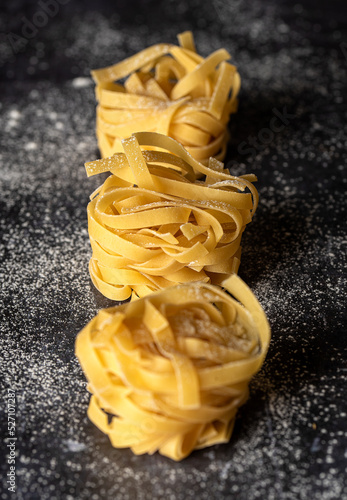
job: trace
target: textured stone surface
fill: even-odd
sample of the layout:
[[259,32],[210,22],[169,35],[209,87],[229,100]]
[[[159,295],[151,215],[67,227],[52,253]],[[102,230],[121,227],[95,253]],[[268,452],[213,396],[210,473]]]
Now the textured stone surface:
[[[83,6],[72,0],[59,8],[26,43],[23,15],[31,22],[42,8],[35,2],[10,2],[0,19],[1,106],[0,124],[1,134],[1,317],[1,439],[8,437],[5,403],[8,388],[17,391],[16,418],[16,490],[15,499],[205,499],[236,498],[241,500],[311,498],[322,500],[347,498],[346,471],[347,455],[346,350],[346,212],[346,115],[347,37],[346,9],[341,1],[319,5],[313,2],[221,2],[154,2],[85,2]],[[230,444],[195,452],[178,465],[158,455],[137,457],[127,450],[115,450],[86,417],[88,398],[83,374],[73,353],[76,334],[100,308],[109,305],[91,286],[87,269],[90,254],[86,215],[88,196],[102,179],[86,177],[83,162],[98,157],[94,128],[95,102],[88,70],[118,61],[155,42],[174,42],[176,33],[193,28],[198,49],[205,56],[222,45],[230,51],[243,79],[239,112],[230,125],[231,138],[227,161],[233,173],[257,173],[261,202],[256,217],[245,233],[240,275],[255,291],[271,322],[273,336],[266,364],[251,384],[251,398],[240,412]],[[2,445],[1,464],[3,483],[1,499],[11,498],[4,480],[8,470],[6,450]],[[21,34],[22,50],[15,54],[7,33]],[[273,117],[286,115],[284,127]]]

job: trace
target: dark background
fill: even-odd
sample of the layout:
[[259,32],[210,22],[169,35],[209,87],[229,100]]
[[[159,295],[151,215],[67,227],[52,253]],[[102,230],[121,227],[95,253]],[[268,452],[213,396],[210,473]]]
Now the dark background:
[[[1,440],[7,435],[6,395],[9,388],[16,390],[17,455],[16,460],[16,493],[14,499],[220,499],[347,499],[346,304],[346,142],[347,11],[345,2],[283,1],[113,1],[55,1],[50,14],[42,15],[42,2],[17,0],[1,3],[0,34],[1,245]],[[235,175],[253,171],[259,178],[260,206],[252,224],[245,230],[240,274],[260,300],[272,325],[272,340],[265,366],[251,383],[251,397],[239,413],[231,443],[198,451],[179,464],[158,455],[136,457],[128,450],[117,450],[86,418],[88,395],[83,374],[73,353],[76,334],[99,309],[111,303],[97,293],[90,283],[87,266],[90,255],[85,211],[89,195],[103,179],[86,177],[83,163],[99,157],[95,135],[95,102],[90,69],[112,64],[152,44],[176,41],[176,33],[193,29],[199,53],[205,56],[223,46],[230,52],[242,78],[239,112],[230,122],[231,139],[226,161]],[[8,470],[6,448],[2,440],[1,464],[3,487],[0,499],[10,498],[5,481]],[[287,116],[281,132],[268,133],[275,113]]]

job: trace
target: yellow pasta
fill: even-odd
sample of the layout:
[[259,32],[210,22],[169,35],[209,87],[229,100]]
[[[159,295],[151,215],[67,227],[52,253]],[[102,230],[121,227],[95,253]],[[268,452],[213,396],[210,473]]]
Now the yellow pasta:
[[158,452],[174,460],[182,460],[195,449],[229,441],[237,410],[247,399],[249,379],[260,369],[268,348],[270,337],[270,328],[262,308],[250,290],[238,276],[232,275],[222,283],[235,299],[218,287],[201,283],[172,287],[139,300],[101,311],[78,335],[76,343],[76,353],[86,375],[92,395],[88,412],[88,416],[99,429],[108,435],[114,447],[121,448],[130,447],[135,454]]
[[[231,176],[220,161],[211,158],[208,166],[199,163],[174,139],[156,133],[142,132],[122,141],[124,153],[117,153],[108,158],[87,163],[86,169],[89,176],[108,171],[112,174],[92,196],[88,208],[88,229],[93,253],[90,263],[90,274],[93,282],[102,294],[113,300],[125,300],[133,294],[133,298],[142,297],[154,291],[178,284],[200,281],[217,285],[233,272],[237,272],[240,261],[240,240],[245,227],[251,220],[258,202],[258,194],[252,183],[256,180],[255,175]],[[196,181],[196,175],[206,175],[205,181]]]
[[225,49],[217,50],[205,59],[196,53],[195,45],[191,32],[186,32],[178,35],[179,46],[168,44],[160,44],[150,47],[127,59],[113,66],[92,71],[92,75],[96,83],[96,97],[98,102],[96,132],[102,157],[107,157],[116,152],[122,151],[121,140],[135,132],[144,131],[152,131],[171,136],[182,144],[194,158],[207,166],[211,155],[222,161],[225,156],[228,137],[227,127],[230,115],[237,111],[237,97],[240,87],[240,77],[235,66],[227,62],[231,57]]

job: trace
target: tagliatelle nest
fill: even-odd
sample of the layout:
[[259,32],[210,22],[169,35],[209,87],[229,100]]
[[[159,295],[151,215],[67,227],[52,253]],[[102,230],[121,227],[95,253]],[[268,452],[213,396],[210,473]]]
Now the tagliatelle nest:
[[[212,158],[208,167],[194,160],[180,144],[171,138],[159,134],[143,132],[121,142],[125,153],[118,153],[109,158],[86,163],[88,176],[107,171],[113,173],[92,196],[88,208],[88,225],[93,254],[90,263],[90,273],[95,286],[107,297],[114,300],[125,300],[133,293],[139,297],[176,284],[200,281],[218,284],[233,272],[237,272],[240,261],[240,240],[245,227],[251,220],[258,202],[258,194],[252,183],[256,178],[253,174],[237,177],[231,176],[222,163]],[[196,173],[207,177],[204,182],[195,180]],[[156,146],[160,151],[145,150]]]
[[243,305],[218,288],[200,283],[173,287],[136,301],[101,311],[78,335],[76,343],[76,353],[87,377],[92,394],[88,414],[93,423],[108,435],[113,445],[118,448],[130,447],[135,454],[159,452],[175,460],[180,460],[190,454],[192,450],[229,441],[237,409],[247,400],[249,379],[260,369],[266,354],[270,338],[270,329],[264,312],[249,288],[234,274],[223,284]]
[[[96,96],[99,103],[97,110],[97,136],[102,158],[123,150],[120,141],[135,132],[150,131],[161,133],[172,137],[181,143],[194,158],[207,165],[211,155],[222,161],[225,156],[228,137],[227,127],[230,115],[237,111],[237,97],[240,86],[240,77],[236,67],[226,62],[231,57],[225,49],[217,50],[205,59],[197,54],[191,32],[186,32],[178,35],[180,46],[169,44],[159,44],[148,48],[114,66],[92,71],[92,75],[96,83]],[[124,84],[118,82],[126,77]]]

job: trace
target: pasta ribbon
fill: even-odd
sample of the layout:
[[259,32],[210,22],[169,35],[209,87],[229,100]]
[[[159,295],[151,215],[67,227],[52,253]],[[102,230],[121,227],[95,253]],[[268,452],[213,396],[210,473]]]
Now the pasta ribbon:
[[[124,153],[117,153],[108,158],[87,163],[86,168],[88,176],[108,171],[112,174],[93,195],[88,207],[88,223],[90,240],[93,251],[89,269],[92,281],[101,293],[112,300],[125,300],[132,294],[133,298],[142,297],[154,291],[178,284],[200,281],[218,284],[230,274],[238,271],[241,250],[240,245],[241,237],[246,225],[250,222],[258,202],[258,194],[252,183],[257,178],[252,175],[234,177],[225,169],[222,163],[212,158],[208,167],[195,160],[175,139],[152,132],[142,132],[122,141]],[[206,175],[205,181],[196,181],[196,175]],[[156,147],[157,151],[145,149]]]
[[179,285],[138,300],[101,311],[79,334],[76,341],[76,352],[89,384],[88,388],[92,394],[88,412],[89,418],[100,430],[108,435],[115,448],[130,447],[135,454],[158,452],[174,460],[181,460],[190,454],[193,450],[228,441],[231,435],[237,410],[248,399],[248,383],[264,362],[270,339],[270,328],[264,312],[252,292],[237,275],[232,275],[221,284],[234,298],[218,287],[202,283]]
[[181,143],[194,158],[207,166],[211,156],[224,160],[228,138],[227,126],[231,114],[236,113],[238,104],[237,97],[241,82],[239,74],[235,66],[227,62],[231,56],[225,49],[219,49],[205,59],[197,54],[192,34],[188,31],[178,35],[179,46],[168,44],[158,44],[148,48],[112,66],[92,71],[92,75],[96,83],[97,112],[96,131],[102,157],[110,157],[113,153],[122,151],[121,140],[136,132],[151,131],[169,135]]

